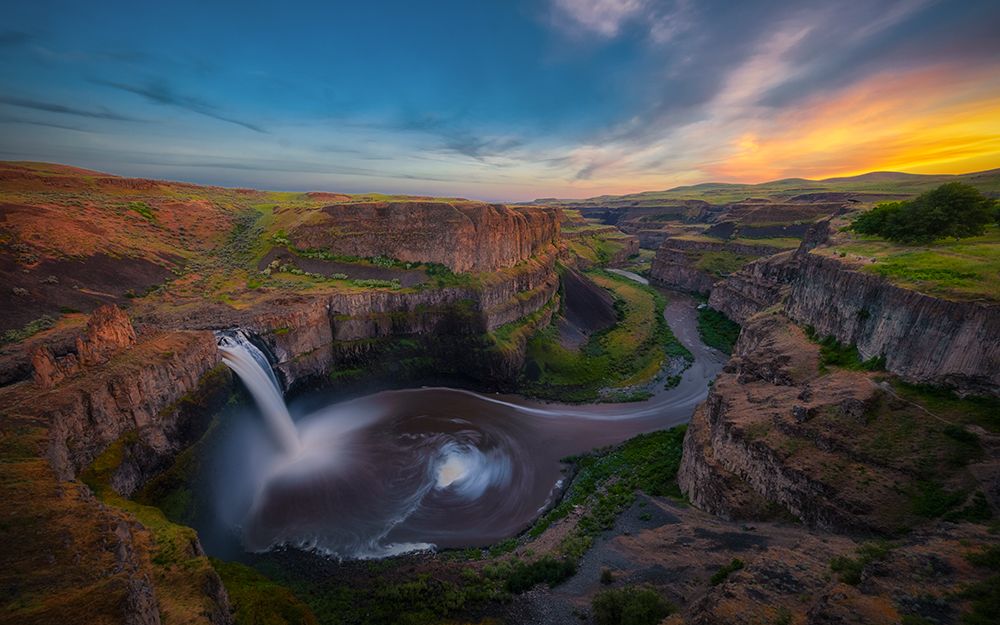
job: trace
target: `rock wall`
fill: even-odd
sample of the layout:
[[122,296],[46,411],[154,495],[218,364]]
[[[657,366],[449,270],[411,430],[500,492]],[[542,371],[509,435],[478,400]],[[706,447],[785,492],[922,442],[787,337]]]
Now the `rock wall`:
[[833,336],[844,344],[856,344],[863,359],[884,356],[886,369],[911,382],[946,386],[978,394],[1000,394],[1000,306],[992,303],[950,301],[894,285],[880,276],[869,273],[816,249],[828,240],[831,230],[829,221],[816,223],[806,235],[801,248],[752,262],[713,286],[709,304],[741,325],[763,310],[780,305],[793,321],[814,327],[821,336]]
[[658,248],[651,267],[650,277],[653,282],[671,288],[708,295],[720,277],[696,266],[698,258],[705,252],[725,252],[741,256],[755,258],[772,255],[781,250],[768,246],[756,246],[724,241],[701,241],[667,237]]
[[[273,301],[261,312],[240,324],[262,336],[268,343],[278,360],[277,367],[290,385],[329,373],[337,364],[339,352],[374,346],[374,341],[392,338],[434,337],[437,342],[451,341],[469,344],[467,359],[484,357],[482,353],[472,351],[471,347],[478,346],[486,333],[529,316],[546,306],[558,291],[558,276],[555,270],[556,249],[551,247],[516,267],[493,273],[478,286],[406,291],[368,290],[317,297],[296,297]],[[516,372],[520,368],[517,364],[468,362],[468,373]]]
[[679,290],[702,294],[709,294],[717,277],[693,266],[691,259],[685,252],[669,247],[669,238],[657,251],[651,265],[650,274],[650,280],[655,284]]
[[[126,316],[115,312],[97,315],[82,342],[85,365],[45,388],[27,381],[0,389],[3,433],[19,451],[4,470],[19,478],[4,481],[0,494],[11,506],[11,521],[24,543],[10,549],[5,585],[33,601],[8,622],[115,622],[146,625],[175,622],[231,625],[232,616],[226,590],[203,552],[194,530],[178,527],[164,535],[161,527],[137,521],[137,512],[117,506],[118,495],[130,496],[150,476],[168,466],[179,451],[203,434],[212,416],[230,395],[233,381],[227,369],[220,364],[214,337],[211,332],[183,331],[136,337]],[[75,477],[101,476],[90,484],[99,496]],[[183,564],[165,564],[159,560],[165,552]],[[167,535],[173,544],[162,543]]]
[[954,387],[967,391],[1000,395],[1000,306],[981,302],[956,302],[933,297],[893,285],[881,277],[853,269],[836,259],[810,253],[798,269],[790,287],[785,308],[789,316],[798,323],[813,326],[820,335],[832,335],[843,343],[856,344],[863,359],[884,356],[887,369],[909,381]]
[[621,226],[622,230],[637,237],[638,238],[640,247],[644,249],[657,250],[670,235],[670,231],[660,229],[641,227],[631,227],[627,224]]
[[911,467],[876,451],[877,427],[867,428],[869,418],[894,418],[870,416],[869,407],[875,405],[881,390],[864,373],[839,370],[818,374],[818,347],[805,337],[803,331],[779,312],[755,317],[742,331],[733,357],[689,425],[678,480],[681,489],[697,507],[728,519],[760,518],[782,514],[793,515],[810,527],[847,532],[891,532],[897,530],[909,507],[905,493],[914,479]]
[[796,274],[798,263],[794,252],[789,251],[754,261],[712,286],[709,305],[741,325],[745,324],[752,316],[763,310],[782,303],[787,293],[789,284]]
[[161,334],[139,343],[100,366],[87,369],[85,373],[68,379],[46,391],[40,392],[35,388],[30,389],[36,399],[19,407],[22,412],[49,424],[48,457],[59,479],[72,479],[111,443],[129,431],[136,431],[140,440],[167,457],[174,449],[174,430],[179,427],[177,410],[172,407],[178,400],[197,389],[201,380],[219,361],[215,339],[211,332],[182,331]]
[[298,248],[326,250],[334,254],[363,257],[387,256],[409,262],[431,262],[445,265],[455,272],[487,272],[511,267],[534,256],[547,246],[559,242],[561,211],[555,208],[535,207],[515,207],[466,201],[406,202],[373,202],[334,204],[298,217],[297,224],[288,231],[288,237]]

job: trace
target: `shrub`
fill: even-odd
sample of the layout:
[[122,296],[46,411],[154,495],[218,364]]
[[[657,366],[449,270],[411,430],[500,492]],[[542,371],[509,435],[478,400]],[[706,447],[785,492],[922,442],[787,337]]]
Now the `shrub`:
[[29,322],[22,329],[13,329],[5,331],[0,338],[0,344],[16,342],[23,340],[43,330],[53,327],[56,320],[46,314],[41,317]]
[[910,201],[881,204],[854,219],[849,229],[859,233],[879,236],[890,240],[907,243],[929,243],[938,239],[951,237],[956,239],[984,234],[987,223],[996,218],[995,202],[984,196],[974,187],[957,182],[945,184]]
[[140,201],[132,201],[127,204],[128,209],[136,212],[149,221],[155,221],[156,218],[152,208],[146,202]]
[[614,581],[614,574],[609,568],[605,568],[601,570],[600,582],[605,585],[611,585]]
[[915,492],[911,495],[910,500],[913,513],[919,516],[927,518],[937,518],[952,510],[966,499],[967,493],[963,491],[950,491],[937,481],[930,480],[916,482]]
[[654,625],[659,622],[674,611],[674,607],[652,589],[641,587],[628,587],[620,589],[604,590],[596,595],[592,603],[595,622],[599,625]]
[[401,288],[401,282],[397,279],[388,280],[380,279],[356,279],[351,281],[352,284],[359,287],[368,288],[386,288],[397,289]]
[[963,616],[962,622],[967,625],[985,625],[996,622],[996,615],[1000,613],[1000,546],[993,545],[977,553],[973,553],[966,556],[970,563],[978,567],[984,568],[992,573],[989,577],[982,581],[968,587],[959,595],[972,601],[971,611]]
[[742,569],[746,565],[740,560],[735,558],[728,564],[723,566],[710,577],[710,585],[715,586],[721,584],[732,573]]
[[557,559],[551,556],[546,556],[531,563],[519,562],[515,563],[507,579],[506,585],[508,590],[513,593],[521,593],[529,590],[539,583],[546,583],[551,587],[560,583],[573,575],[576,571],[576,562],[570,559]]
[[853,558],[845,556],[839,556],[832,559],[830,566],[832,571],[839,574],[840,581],[852,585],[856,585],[860,583],[865,567],[875,562],[883,560],[887,557],[893,547],[890,543],[875,541],[877,542],[865,543],[856,549],[857,557]]

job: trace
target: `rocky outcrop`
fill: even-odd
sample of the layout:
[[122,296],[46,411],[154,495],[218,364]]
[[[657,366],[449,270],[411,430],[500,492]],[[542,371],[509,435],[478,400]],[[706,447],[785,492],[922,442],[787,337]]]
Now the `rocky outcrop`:
[[670,235],[668,230],[663,229],[636,227],[630,227],[626,224],[622,226],[622,230],[637,237],[638,238],[640,247],[644,249],[657,250]]
[[169,525],[155,508],[121,506],[119,495],[130,496],[152,475],[168,466],[178,452],[203,434],[214,415],[232,393],[231,376],[219,362],[214,336],[209,332],[180,331],[141,337],[128,349],[114,354],[98,349],[102,342],[91,340],[84,344],[109,360],[86,367],[44,390],[25,382],[0,389],[3,407],[0,428],[16,453],[6,457],[0,494],[11,507],[10,519],[23,544],[8,549],[7,567],[0,585],[33,601],[13,600],[10,620],[0,615],[0,622],[79,622],[81,592],[87,595],[85,620],[153,625],[164,621],[227,625],[233,622],[226,590],[201,549],[194,530]]
[[44,392],[35,392],[35,401],[25,401],[18,409],[47,423],[49,435],[48,456],[60,479],[71,479],[111,443],[129,431],[135,431],[150,449],[159,451],[165,456],[176,450],[177,442],[171,434],[179,426],[178,413],[172,406],[185,395],[195,390],[204,376],[219,362],[214,336],[209,332],[184,332],[163,333],[135,345],[129,350],[112,358],[103,365],[86,369],[87,374],[70,378]]
[[789,284],[796,274],[798,267],[797,257],[794,252],[789,251],[748,263],[741,270],[714,284],[711,289],[709,305],[737,323],[743,325],[754,315],[768,308],[782,303],[787,293]]
[[640,249],[640,241],[638,237],[631,236],[620,239],[624,245],[623,249],[616,253],[610,261],[609,266],[616,266],[626,262],[630,258],[638,254]]
[[90,367],[102,364],[119,352],[130,347],[136,343],[136,333],[127,315],[115,305],[104,305],[95,310],[89,318],[85,332],[75,339],[76,350],[57,358],[48,344],[39,344],[33,351],[31,359],[35,383],[44,388],[49,388],[79,371],[81,367]]
[[115,305],[105,305],[96,309],[90,316],[85,333],[76,340],[78,360],[82,366],[93,366],[105,363],[114,355],[136,343],[136,333],[127,315]]
[[780,306],[791,319],[803,325],[812,326],[820,336],[832,336],[842,343],[856,345],[863,359],[885,357],[885,369],[911,382],[939,385],[979,394],[1000,394],[1000,312],[1000,306],[994,303],[950,301],[894,285],[882,277],[864,271],[862,266],[828,255],[825,245],[833,230],[828,220],[816,224],[807,232],[799,249],[752,262],[713,286],[709,304],[741,325],[764,309]]
[[[409,262],[441,263],[456,272],[487,272],[511,267],[534,256],[547,246],[559,242],[561,217],[559,209],[538,207],[515,207],[466,201],[408,201],[404,202],[367,202],[329,205],[319,210],[309,209],[307,214],[296,216],[296,225],[289,230],[288,237],[299,248],[324,250],[337,255],[364,257],[386,256]],[[294,208],[283,208],[275,212],[299,210]]]
[[710,292],[717,277],[693,266],[692,259],[684,251],[672,248],[667,244],[671,240],[667,239],[657,252],[652,262],[650,272],[650,280],[655,284],[684,291],[702,294],[706,294]]
[[856,344],[862,358],[884,357],[886,369],[912,382],[949,386],[967,391],[1000,395],[1000,305],[992,303],[951,301],[930,296],[891,284],[879,276],[854,269],[837,259],[812,253],[803,260],[791,284],[785,308],[789,316],[798,323],[813,326],[820,335],[833,336],[844,344]]
[[732,359],[716,380],[704,405],[696,413],[688,429],[678,481],[682,489],[697,507],[726,518],[762,518],[780,511],[794,516],[809,526],[835,531],[891,533],[925,520],[915,515],[912,497],[926,489],[931,478],[943,492],[970,493],[979,490],[991,493],[990,475],[980,479],[971,468],[955,461],[953,442],[942,425],[942,419],[910,401],[904,401],[871,373],[835,368],[820,370],[819,349],[784,313],[770,312],[754,316],[743,328]]

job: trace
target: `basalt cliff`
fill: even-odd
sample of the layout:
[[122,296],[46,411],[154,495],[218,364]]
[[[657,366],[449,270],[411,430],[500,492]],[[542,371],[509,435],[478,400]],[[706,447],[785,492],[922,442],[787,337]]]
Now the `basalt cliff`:
[[337,255],[361,257],[389,256],[403,261],[441,263],[455,272],[484,272],[511,267],[534,256],[559,240],[558,209],[514,207],[465,201],[404,201],[400,202],[361,202],[323,206],[320,210],[297,212],[295,208],[280,208],[281,218],[290,222],[288,237],[298,248],[321,249]]
[[[12,507],[11,521],[1,530],[9,546],[0,580],[4,595],[1,622],[42,623],[77,620],[83,601],[93,623],[232,623],[233,617],[228,595],[192,530],[170,523],[159,509],[137,503],[145,486],[209,429],[222,408],[242,391],[221,363],[213,331],[238,327],[253,333],[269,350],[286,389],[310,383],[349,383],[354,371],[400,380],[449,374],[498,388],[521,370],[526,338],[558,308],[559,209],[502,206],[467,201],[373,200],[311,193],[259,209],[264,193],[119,178],[52,166],[45,170],[11,165],[3,168],[0,189],[11,202],[2,209],[11,245],[0,252],[0,264],[17,280],[3,294],[37,319],[7,318],[0,360],[4,454],[2,494]],[[113,267],[156,267],[138,281],[113,279],[92,269],[114,255],[121,257]],[[45,239],[34,236],[42,221],[65,213],[70,228]],[[180,189],[196,198],[179,206],[169,198]],[[16,540],[29,527],[32,541]]]

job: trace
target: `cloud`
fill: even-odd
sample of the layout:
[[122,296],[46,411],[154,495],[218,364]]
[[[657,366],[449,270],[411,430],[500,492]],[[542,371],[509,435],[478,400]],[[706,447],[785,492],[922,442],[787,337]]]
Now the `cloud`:
[[91,110],[68,106],[61,104],[31,99],[7,96],[0,96],[0,104],[6,104],[12,106],[53,113],[64,114],[97,119],[134,122],[143,120],[117,113],[108,109]]
[[89,130],[78,126],[38,120],[34,120],[13,116],[0,115],[0,123],[29,125],[81,132],[89,132]]
[[553,0],[553,7],[557,23],[587,32],[609,38],[617,36],[624,23],[641,12],[646,6],[646,0]]
[[391,133],[400,131],[430,136],[435,142],[429,149],[439,152],[450,152],[481,161],[502,157],[523,146],[525,142],[518,137],[475,132],[457,116],[448,117],[435,115],[404,115],[395,120],[386,122],[371,122],[356,124],[361,126]]
[[657,44],[666,44],[693,27],[693,13],[690,0],[551,0],[550,23],[561,31],[578,37],[593,35],[606,39],[612,39],[618,36],[627,24],[633,23],[646,32],[650,40]]
[[237,125],[256,132],[265,134],[268,132],[258,125],[232,117],[222,112],[215,106],[199,98],[176,93],[166,81],[161,80],[151,81],[144,84],[132,84],[101,80],[94,80],[95,83],[120,90],[140,96],[151,102],[162,105],[175,107],[186,110],[221,121]]

